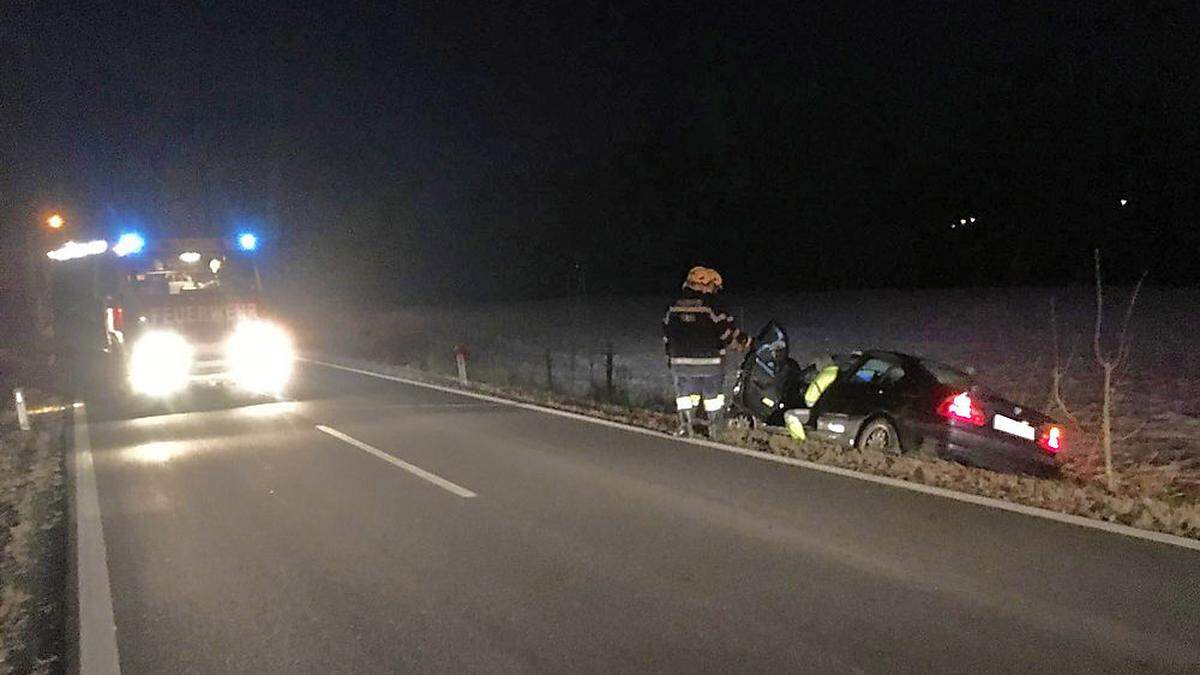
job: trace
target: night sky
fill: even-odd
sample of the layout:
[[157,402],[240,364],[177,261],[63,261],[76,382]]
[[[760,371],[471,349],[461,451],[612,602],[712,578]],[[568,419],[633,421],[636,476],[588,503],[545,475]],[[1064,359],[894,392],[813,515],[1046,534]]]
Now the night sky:
[[227,233],[246,226],[262,230],[275,282],[340,300],[391,303],[596,294],[669,293],[694,262],[718,267],[737,292],[843,287],[1043,285],[1087,281],[1092,246],[1105,249],[1114,278],[1151,270],[1151,283],[1199,283],[1200,15],[1197,3],[744,2],[703,9],[696,3],[361,3],[247,2],[204,8],[162,5],[5,2],[0,27],[5,241],[51,208],[63,209],[74,225],[110,236],[135,226],[153,236]]

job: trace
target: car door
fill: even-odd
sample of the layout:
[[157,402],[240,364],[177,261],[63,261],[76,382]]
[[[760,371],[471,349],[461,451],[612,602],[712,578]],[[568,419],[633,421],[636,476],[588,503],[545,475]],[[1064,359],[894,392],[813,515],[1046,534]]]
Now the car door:
[[905,358],[888,370],[876,383],[877,400],[876,410],[886,413],[891,419],[899,435],[902,447],[906,450],[919,447],[922,438],[929,434],[934,407],[928,382],[922,369],[911,359]]
[[853,433],[870,414],[884,409],[887,402],[886,394],[892,388],[887,376],[891,372],[902,378],[903,370],[897,360],[886,355],[866,354],[842,372],[813,408],[817,418],[830,415],[844,416],[847,427]]
[[744,408],[760,419],[769,420],[780,413],[788,361],[788,344],[786,332],[775,322],[771,320],[757,335],[754,342],[755,348],[747,357],[740,371],[738,381],[735,387],[735,396],[739,397]]

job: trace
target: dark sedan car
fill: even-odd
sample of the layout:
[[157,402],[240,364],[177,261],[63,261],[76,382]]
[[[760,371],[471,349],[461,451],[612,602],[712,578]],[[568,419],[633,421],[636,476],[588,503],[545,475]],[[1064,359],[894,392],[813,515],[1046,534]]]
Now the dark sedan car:
[[823,369],[816,363],[802,369],[788,356],[786,333],[772,322],[760,334],[756,346],[743,363],[734,390],[734,406],[740,413],[769,424],[785,426],[795,435],[896,454],[921,449],[970,464],[1006,471],[1052,472],[1057,468],[1056,455],[1064,449],[1066,440],[1063,428],[1042,412],[1010,401],[986,389],[965,372],[925,358],[891,351],[873,350],[833,357],[825,369],[830,378],[818,397],[809,387]]

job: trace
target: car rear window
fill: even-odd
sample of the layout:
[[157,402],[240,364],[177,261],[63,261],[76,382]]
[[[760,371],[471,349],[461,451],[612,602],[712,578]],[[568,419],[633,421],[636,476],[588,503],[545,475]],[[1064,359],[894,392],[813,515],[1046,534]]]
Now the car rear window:
[[934,361],[922,360],[921,364],[938,382],[947,386],[964,389],[969,388],[975,384],[974,380],[968,373],[953,367]]
[[886,360],[879,358],[870,358],[858,368],[854,375],[854,380],[859,382],[870,383],[876,380],[892,368],[894,364]]
[[905,375],[905,371],[901,366],[897,365],[892,367],[884,376],[880,384],[886,386],[890,386],[900,381]]

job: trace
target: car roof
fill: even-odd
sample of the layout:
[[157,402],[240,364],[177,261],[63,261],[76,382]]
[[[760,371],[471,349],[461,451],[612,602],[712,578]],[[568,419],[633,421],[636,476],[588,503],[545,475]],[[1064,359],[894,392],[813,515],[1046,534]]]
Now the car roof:
[[914,360],[923,360],[919,357],[904,353],[890,350],[874,349],[869,350],[859,350],[863,356],[870,358],[883,358],[902,362]]
[[930,366],[952,370],[968,378],[973,378],[974,374],[965,369],[951,365],[935,359],[892,350],[876,349],[859,350],[863,358],[879,358],[897,362],[902,365],[912,366],[917,365],[928,372]]

